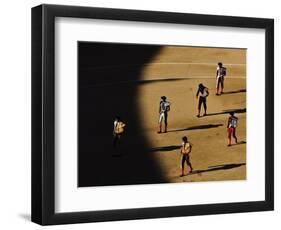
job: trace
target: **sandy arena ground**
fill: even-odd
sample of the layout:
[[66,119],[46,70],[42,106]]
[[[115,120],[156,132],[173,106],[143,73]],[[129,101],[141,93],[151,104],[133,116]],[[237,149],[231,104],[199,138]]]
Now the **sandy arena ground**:
[[[140,105],[140,109],[143,113],[143,131],[153,147],[151,153],[151,157],[156,158],[161,167],[166,179],[171,182],[191,181],[236,180],[246,179],[246,78],[245,74],[246,70],[245,66],[246,54],[245,50],[188,48],[165,48],[143,72],[143,79],[147,80],[156,79],[170,79],[170,81],[152,81],[148,84],[141,85],[139,91]],[[187,136],[193,145],[193,149],[191,155],[191,162],[195,172],[184,177],[179,177],[181,171],[180,167],[181,161],[179,150],[182,136]],[[157,127],[158,111],[157,104],[161,95],[165,95],[171,104],[171,110],[168,116],[168,133],[164,134],[156,134]],[[236,115],[239,119],[239,126],[237,129],[237,135],[239,144],[227,148],[227,136],[226,125],[229,114],[228,111],[237,111]],[[196,118],[198,101],[195,96],[197,91],[198,83],[202,83],[209,88],[210,95],[207,99],[208,117]],[[225,94],[221,96],[215,96],[215,77],[216,61],[219,58],[225,65],[227,69],[227,76],[225,79]]]
[[[245,79],[226,79],[227,87],[226,94],[219,96],[215,96],[215,91],[214,87],[210,87],[210,95],[207,100],[208,112],[208,116],[197,118],[196,116],[197,110],[196,87],[201,81],[207,86],[211,86],[215,83],[213,79],[189,79],[187,80],[181,80],[174,83],[154,83],[141,87],[142,100],[140,103],[142,108],[144,121],[143,120],[144,127],[143,131],[154,147],[151,152],[151,157],[156,158],[163,171],[165,176],[170,182],[189,181],[233,180],[236,179],[245,179],[246,175],[246,112],[245,114],[246,103],[245,92],[238,92],[242,89],[245,89]],[[154,102],[158,100],[158,89],[166,89],[166,94],[168,99],[171,103],[171,110],[168,116],[168,133],[157,134],[157,109],[153,110],[148,109],[156,106]],[[194,170],[193,174],[180,178],[180,156],[179,151],[182,136],[187,136],[193,145],[191,156],[191,160]],[[240,144],[227,147],[227,140],[226,123],[229,116],[227,112],[232,110],[239,112],[235,115],[239,118],[239,126],[237,129],[237,136]],[[147,116],[154,119],[146,120]]]

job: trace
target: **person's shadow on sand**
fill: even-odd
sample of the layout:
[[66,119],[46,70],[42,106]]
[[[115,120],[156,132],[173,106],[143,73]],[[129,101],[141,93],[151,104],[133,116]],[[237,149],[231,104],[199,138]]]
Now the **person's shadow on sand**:
[[180,145],[170,145],[172,146],[168,146],[158,147],[152,148],[149,150],[150,152],[165,151],[172,151],[180,148],[182,146]]
[[204,129],[216,128],[224,125],[222,124],[208,124],[206,125],[201,125],[189,127],[180,129],[176,129],[168,130],[168,132],[172,132],[183,131],[193,130]]
[[227,94],[231,94],[242,93],[246,92],[246,89],[239,89],[241,90],[228,91],[223,93],[222,95]]
[[207,172],[223,170],[227,170],[239,167],[246,165],[246,163],[234,163],[230,164],[225,164],[213,166],[209,166],[208,169],[200,170],[193,170],[193,172],[188,174],[189,175],[197,174],[201,174]]
[[244,109],[235,109],[223,110],[222,112],[212,113],[207,113],[206,117],[207,116],[212,116],[216,115],[229,114],[230,112],[239,113],[244,113],[246,112],[246,108],[242,108]]

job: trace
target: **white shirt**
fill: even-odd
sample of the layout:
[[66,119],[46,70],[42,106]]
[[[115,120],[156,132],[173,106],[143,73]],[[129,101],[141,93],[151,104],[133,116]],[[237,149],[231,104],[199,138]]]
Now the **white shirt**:
[[199,92],[199,96],[202,97],[207,97],[208,95],[207,88],[204,88],[203,93],[200,91]]
[[217,78],[224,77],[225,75],[226,68],[224,67],[217,67]]

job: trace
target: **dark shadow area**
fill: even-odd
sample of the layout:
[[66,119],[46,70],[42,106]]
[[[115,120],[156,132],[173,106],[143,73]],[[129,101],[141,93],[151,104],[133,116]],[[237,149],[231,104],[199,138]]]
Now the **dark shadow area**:
[[239,163],[237,164],[227,164],[212,166],[208,167],[208,169],[202,170],[195,170],[191,173],[189,174],[199,174],[212,171],[225,170],[231,169],[243,166],[243,165],[247,165],[244,163]]
[[178,149],[180,149],[181,146],[179,145],[170,145],[172,146],[168,146],[158,147],[152,148],[149,150],[150,152],[165,151],[172,151]]
[[216,128],[224,125],[222,124],[208,124],[206,125],[201,125],[189,127],[188,128],[178,129],[168,130],[168,132],[172,132],[185,131],[192,130],[205,129]]
[[223,95],[226,94],[231,94],[242,93],[246,92],[246,89],[242,89],[233,91],[224,92]]
[[[152,45],[142,45],[128,44],[79,42],[78,45],[78,187],[138,184],[159,183],[166,182],[162,175],[160,168],[151,156],[148,150],[152,148],[142,132],[140,117],[141,115],[137,109],[137,91],[139,84],[146,84],[140,78],[143,68],[161,50],[162,46]],[[115,152],[112,145],[113,138],[112,134],[114,118],[117,114],[126,124],[125,134],[122,136],[119,148],[120,157],[115,157]],[[134,65],[138,63],[134,68],[110,68],[110,66],[130,65]],[[133,84],[120,84],[120,82],[136,82]]]
[[19,214],[19,217],[29,222],[31,221],[31,215],[26,213],[21,213],[23,214]]
[[246,112],[246,108],[242,108],[244,109],[237,109],[223,110],[222,112],[214,113],[209,113],[205,116],[212,116],[216,115],[229,114],[230,112],[239,113],[244,113]]

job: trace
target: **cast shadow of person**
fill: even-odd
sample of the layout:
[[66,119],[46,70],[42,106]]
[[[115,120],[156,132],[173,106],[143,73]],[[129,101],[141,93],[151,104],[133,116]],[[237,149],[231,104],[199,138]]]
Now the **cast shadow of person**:
[[243,93],[247,92],[246,91],[246,89],[238,89],[240,90],[228,91],[225,92],[221,95],[224,95],[227,94],[225,95],[230,94]]
[[224,125],[222,124],[205,124],[207,125],[202,125],[187,127],[188,128],[176,129],[168,130],[168,132],[176,132],[183,131],[196,130],[205,129],[216,128]]
[[224,110],[221,112],[213,113],[209,113],[205,116],[210,116],[219,115],[228,114],[232,112],[239,114],[240,113],[246,113],[246,108],[241,108],[243,109],[234,109]]
[[226,164],[211,166],[208,167],[208,169],[198,170],[194,170],[191,174],[190,172],[190,176],[192,174],[200,174],[213,171],[227,170],[239,167],[246,165],[246,163],[232,163],[230,164]]

